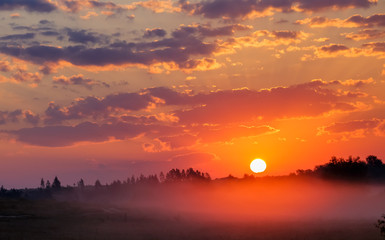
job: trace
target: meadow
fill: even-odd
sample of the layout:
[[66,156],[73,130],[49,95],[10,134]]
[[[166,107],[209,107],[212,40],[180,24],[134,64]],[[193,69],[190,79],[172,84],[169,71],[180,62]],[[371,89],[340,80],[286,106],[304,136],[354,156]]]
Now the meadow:
[[65,193],[59,192],[52,194],[52,198],[38,199],[34,200],[5,198],[0,199],[0,239],[9,240],[24,239],[28,240],[41,239],[77,239],[81,240],[124,239],[163,239],[167,240],[178,239],[212,239],[268,239],[272,240],[285,239],[327,239],[378,240],[382,239],[379,229],[374,226],[384,209],[385,191],[383,185],[362,184],[326,183],[322,181],[282,180],[266,180],[261,182],[255,181],[231,181],[208,183],[177,183],[157,185],[137,185],[125,190],[116,190],[100,189],[96,192],[92,187]]

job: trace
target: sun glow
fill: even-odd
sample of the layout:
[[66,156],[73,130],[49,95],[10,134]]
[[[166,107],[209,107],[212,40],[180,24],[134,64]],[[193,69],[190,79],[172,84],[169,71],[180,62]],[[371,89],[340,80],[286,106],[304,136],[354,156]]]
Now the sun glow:
[[252,161],[250,165],[250,168],[253,172],[258,173],[264,172],[267,166],[264,160],[260,159],[256,159]]

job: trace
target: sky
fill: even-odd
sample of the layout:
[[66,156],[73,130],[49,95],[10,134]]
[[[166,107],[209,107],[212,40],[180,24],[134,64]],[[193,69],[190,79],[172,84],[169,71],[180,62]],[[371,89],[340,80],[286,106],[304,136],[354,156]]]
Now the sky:
[[71,185],[83,177],[86,184],[93,184],[97,178],[104,183],[141,174],[152,174],[176,168],[192,167],[210,173],[213,178],[251,174],[249,163],[256,158],[263,158],[267,164],[267,170],[258,176],[288,174],[299,169],[308,169],[327,162],[333,156],[339,157],[376,155],[381,159],[385,159],[385,2],[374,0],[159,0],[136,1],[126,0],[105,1],[47,0],[0,0],[0,185],[7,187],[38,187],[41,178],[52,180],[57,175],[64,185]]

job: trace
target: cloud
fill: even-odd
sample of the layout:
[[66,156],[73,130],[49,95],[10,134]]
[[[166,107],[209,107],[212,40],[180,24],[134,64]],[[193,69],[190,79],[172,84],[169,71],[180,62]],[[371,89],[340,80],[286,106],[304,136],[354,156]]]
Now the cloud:
[[340,35],[344,36],[347,39],[352,39],[350,40],[358,41],[372,39],[381,38],[385,37],[385,31],[381,30],[369,29],[363,29],[365,30],[361,30],[356,33],[344,33]]
[[136,111],[146,109],[154,101],[151,97],[147,95],[141,95],[137,93],[119,93],[108,95],[103,98],[99,98],[91,96],[85,98],[81,98],[77,99],[70,105],[66,107],[62,107],[51,102],[45,112],[46,117],[45,122],[49,124],[53,124],[60,123],[66,120],[81,119],[89,117],[95,118],[99,116],[107,115],[112,112],[120,110],[131,111]]
[[24,34],[18,34],[8,35],[1,37],[0,36],[0,40],[13,40],[11,41],[19,40],[23,40],[32,39],[36,36],[35,35],[34,33],[28,33]]
[[349,50],[349,48],[344,45],[340,44],[331,44],[329,45],[323,46],[319,49],[323,52],[332,53],[343,51]]
[[364,17],[360,15],[355,15],[347,19],[346,22],[349,22],[354,23],[361,27],[366,27],[381,26],[385,26],[385,14],[376,14],[368,17]]
[[178,110],[175,113],[181,124],[203,124],[207,123],[211,124],[236,123],[262,121],[268,121],[276,119],[310,117],[314,117],[336,111],[348,112],[353,111],[360,110],[360,105],[362,94],[348,92],[342,93],[328,88],[328,83],[320,81],[314,81],[309,83],[296,85],[288,87],[280,87],[258,91],[245,89],[237,90],[220,91],[208,94],[197,95],[189,97],[189,101],[181,101],[181,103],[194,103],[198,105],[190,109]]
[[[266,46],[270,47],[293,44],[299,43],[308,37],[308,34],[300,31],[289,31],[285,30],[275,31],[260,30],[244,37],[235,37],[223,40],[217,38],[221,36],[231,36],[237,31],[244,31],[252,28],[249,26],[238,24],[227,25],[222,27],[212,27],[208,24],[204,25],[197,25],[181,26],[172,32],[170,38],[163,38],[151,41],[137,42],[116,41],[110,44],[106,44],[109,40],[105,38],[103,34],[94,33],[83,30],[78,31],[67,29],[70,41],[78,43],[83,43],[83,45],[57,47],[50,45],[16,46],[11,44],[4,44],[0,46],[0,52],[4,54],[37,64],[46,66],[48,64],[69,63],[73,65],[87,67],[91,66],[104,67],[119,66],[146,67],[152,73],[159,73],[180,70],[189,73],[193,71],[207,71],[224,66],[213,57],[217,55],[233,53],[237,48],[250,47],[262,47]],[[87,43],[99,44],[99,47],[89,47]],[[210,41],[205,38],[215,37]]]
[[[61,106],[51,102],[46,110],[44,115],[40,116],[28,111],[2,112],[3,124],[18,121],[22,119],[32,124],[36,125],[42,121],[46,126],[27,128],[3,132],[14,137],[18,141],[33,145],[46,146],[68,146],[81,142],[102,142],[114,139],[120,140],[136,138],[142,135],[144,141],[150,141],[142,145],[145,151],[156,152],[180,150],[203,144],[229,142],[235,139],[275,133],[280,131],[270,125],[276,120],[292,118],[308,118],[328,115],[338,112],[349,112],[366,110],[374,103],[372,98],[367,94],[357,91],[365,85],[372,84],[373,80],[355,80],[326,82],[319,80],[297,85],[258,90],[240,89],[211,92],[206,93],[180,92],[163,87],[145,89],[136,93],[121,93],[111,94],[100,98],[92,96],[76,99],[67,106]],[[141,110],[155,109],[156,115]],[[69,124],[75,125],[51,125],[64,123]],[[331,131],[332,126],[325,130]]]
[[39,116],[33,113],[32,111],[28,110],[22,111],[24,110],[18,109],[17,110],[9,111],[0,111],[0,125],[3,125],[9,123],[17,123],[21,121],[19,120],[24,120],[25,122],[30,123],[34,125],[36,125],[40,120]]
[[60,147],[69,146],[81,142],[104,142],[113,139],[124,140],[133,138],[138,136],[142,133],[146,131],[147,127],[146,126],[136,125],[125,123],[107,124],[99,125],[89,122],[85,122],[74,126],[51,126],[27,128],[11,131],[3,131],[3,132],[11,135],[18,141],[31,145],[53,147]]
[[124,122],[117,122],[101,124],[86,121],[78,124],[69,126],[59,125],[38,127],[22,128],[17,130],[1,131],[3,133],[13,138],[17,141],[31,145],[50,147],[60,147],[71,146],[77,143],[84,142],[92,142],[96,143],[101,142],[107,142],[113,140],[131,140],[142,136],[153,137],[154,135],[159,136],[174,135],[181,131],[181,128],[169,126],[165,126],[153,124],[136,124]]
[[33,72],[28,72],[22,69],[18,69],[12,73],[11,80],[15,81],[16,82],[25,82],[34,83],[38,83],[41,81],[41,77],[39,73],[38,72],[32,73]]
[[146,30],[143,36],[145,38],[162,37],[163,37],[168,33],[163,29],[159,28],[156,28],[152,29],[146,29]]
[[370,50],[371,52],[376,53],[384,53],[385,51],[385,42],[371,42],[369,43],[363,44],[362,47]]
[[1,1],[0,2],[0,11],[9,11],[17,9],[23,9],[30,12],[43,12],[47,13],[56,10],[56,5],[47,0],[16,0],[18,1],[12,0],[3,0]]
[[360,138],[372,136],[380,136],[385,137],[385,119],[380,119],[374,118],[372,119],[367,119],[355,120],[344,122],[339,122],[333,123],[329,125],[318,128],[318,135],[331,135],[338,138],[336,138],[327,141],[329,142],[342,141],[346,141],[352,138]]
[[334,123],[330,125],[323,128],[324,131],[331,133],[332,133],[353,132],[359,130],[364,130],[373,129],[378,126],[379,126],[382,121],[383,120],[376,119],[373,119],[369,120],[357,120],[346,122],[342,122]]
[[0,60],[0,71],[3,72],[9,72],[12,68],[10,64],[11,63],[5,60]]
[[[120,44],[120,47],[111,47],[89,48],[82,46],[72,46],[63,48],[48,46],[34,46],[25,48],[21,47],[12,47],[4,46],[0,47],[0,52],[25,60],[38,64],[42,64],[48,62],[57,62],[63,60],[78,66],[103,66],[110,65],[139,64],[148,65],[161,62],[173,62],[177,64],[182,64],[189,60],[192,55],[209,55],[216,50],[215,44],[204,43],[196,38],[192,37],[189,39],[177,40],[173,39],[161,40],[157,42],[138,44]],[[162,49],[150,49],[152,48],[165,47]]]
[[[167,150],[171,150],[188,147],[192,146],[196,144],[198,139],[196,136],[189,134],[181,134],[179,135],[171,136],[159,137],[158,140],[165,144],[164,145],[163,148],[166,148]],[[163,151],[166,149],[162,149]]]
[[249,35],[240,37],[234,37],[228,40],[229,41],[224,41],[219,44],[219,48],[218,53],[234,53],[235,49],[247,47],[252,47],[256,48],[265,47],[274,47],[282,45],[286,45],[297,44],[301,43],[302,41],[308,38],[309,34],[301,31],[277,30],[279,31],[258,30]]
[[87,1],[89,0],[84,0],[80,1],[76,0],[60,0],[59,5],[62,10],[75,13],[85,9],[89,10],[90,9],[98,9],[103,12],[107,12],[105,11],[111,12],[111,14],[118,14],[132,9],[132,7],[130,7],[123,5],[116,4],[112,2],[102,2],[95,0]]
[[40,116],[36,114],[31,111],[27,110],[28,111],[24,111],[24,120],[29,123],[35,125],[37,125],[40,121]]
[[376,1],[364,0],[343,0],[331,1],[309,0],[287,0],[279,1],[263,0],[259,1],[255,0],[215,0],[201,1],[197,3],[191,3],[185,0],[179,0],[179,4],[184,11],[196,15],[201,15],[207,18],[239,19],[268,16],[273,14],[274,11],[281,12],[301,11],[310,12],[315,12],[329,9],[333,10],[337,9],[354,8],[367,8],[376,3]]
[[85,44],[89,43],[98,44],[107,43],[109,39],[108,38],[106,35],[98,34],[94,32],[88,32],[85,30],[79,30],[67,29],[67,33],[69,38],[68,41],[72,42]]
[[294,23],[298,24],[307,25],[314,28],[334,27],[343,28],[349,28],[364,27],[385,26],[385,14],[376,14],[368,17],[364,17],[360,15],[354,15],[348,18],[344,19],[337,18],[331,19],[324,17],[317,16],[315,17],[298,20]]
[[146,8],[144,9],[149,9],[154,12],[156,13],[160,13],[169,12],[167,13],[179,12],[181,11],[180,7],[174,5],[173,1],[171,0],[148,0],[146,1],[142,1],[134,2],[129,5],[126,5],[127,8],[131,9],[135,9],[139,7]]
[[196,34],[202,37],[211,37],[228,36],[232,36],[237,31],[243,31],[247,30],[252,29],[252,26],[250,26],[239,24],[231,24],[233,25],[228,25],[220,27],[214,28],[209,25],[196,25],[182,26],[178,29],[174,31],[173,31],[172,35],[176,38],[187,38],[188,36]]
[[77,74],[79,75],[74,75],[70,77],[62,76],[64,75],[57,77],[53,77],[53,83],[59,85],[67,86],[76,85],[82,86],[90,90],[95,86],[96,86],[110,87],[107,83],[90,79],[88,78],[83,78],[85,77],[81,74]]
[[307,48],[307,50],[314,49],[314,55],[309,55],[307,54],[302,57],[302,60],[305,61],[312,60],[320,58],[333,58],[342,56],[345,57],[358,57],[362,56],[383,58],[385,51],[385,42],[371,42],[360,45],[362,47],[350,48],[342,44],[331,44],[318,47],[312,46]]
[[[151,42],[135,43],[118,42],[107,46],[95,48],[89,48],[81,45],[64,47],[44,46],[33,46],[29,47],[15,46],[0,46],[0,52],[15,57],[37,64],[56,63],[60,61],[65,61],[77,66],[102,66],[115,65],[136,64],[147,66],[166,63],[172,70],[174,64],[174,69],[183,68],[191,69],[199,67],[203,64],[207,65],[210,61],[207,57],[206,60],[192,59],[197,56],[211,56],[216,50],[218,46],[214,43],[207,43],[195,36],[190,36],[183,38],[169,38]],[[79,38],[75,41],[98,41],[96,40]]]
[[12,122],[18,122],[20,117],[22,116],[22,112],[19,108],[18,110],[10,111],[0,111],[0,125],[7,124],[5,123]]

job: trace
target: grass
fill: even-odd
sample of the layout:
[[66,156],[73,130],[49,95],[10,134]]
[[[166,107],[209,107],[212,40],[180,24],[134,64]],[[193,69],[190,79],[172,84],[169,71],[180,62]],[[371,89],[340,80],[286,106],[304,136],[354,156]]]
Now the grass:
[[34,201],[18,199],[0,199],[0,239],[5,240],[38,240],[51,239],[114,240],[128,239],[159,240],[171,240],[175,239],[192,240],[248,239],[280,240],[285,239],[299,240],[304,239],[316,240],[321,239],[380,240],[381,237],[374,221],[367,220],[353,221],[332,220],[328,221],[293,221],[286,219],[265,222],[239,221],[232,221],[228,219],[221,221],[212,221],[203,219],[193,220],[184,215],[166,214],[155,214],[154,212],[131,208],[122,209],[113,206],[79,203],[60,202],[53,200],[44,200]]

